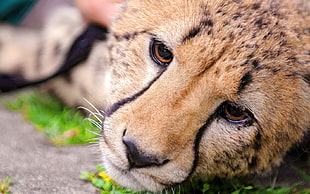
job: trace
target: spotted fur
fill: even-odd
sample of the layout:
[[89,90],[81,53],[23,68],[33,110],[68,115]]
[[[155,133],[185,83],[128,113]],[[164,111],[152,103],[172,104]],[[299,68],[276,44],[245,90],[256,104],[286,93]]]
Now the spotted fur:
[[[272,0],[180,0],[174,1],[156,0],[128,0],[122,6],[122,10],[116,17],[108,35],[108,40],[95,45],[87,61],[75,68],[64,78],[56,79],[44,86],[70,105],[83,105],[83,96],[105,112],[100,140],[100,147],[104,165],[109,175],[123,186],[137,190],[159,191],[181,183],[193,176],[202,176],[208,179],[216,177],[233,177],[251,174],[263,174],[281,163],[283,157],[292,147],[302,142],[309,132],[310,124],[310,91],[309,86],[310,64],[310,18],[308,1]],[[161,42],[172,52],[174,57],[168,66],[159,66],[152,58],[150,52],[151,43],[154,39]],[[63,57],[63,50],[68,50],[68,43],[63,39],[59,39],[41,46],[50,48],[42,51],[44,55],[51,55],[50,62],[58,62],[58,57]],[[70,42],[82,31],[79,22],[75,22],[78,14],[70,14],[66,20],[60,20],[60,24],[68,22],[60,32]],[[222,115],[227,104],[232,104],[246,113],[252,122],[233,122]],[[68,28],[72,23],[76,24],[69,30],[76,29],[76,33],[68,33]],[[46,60],[40,61],[40,70],[45,66]],[[1,43],[0,55],[6,45]],[[49,25],[48,29],[57,30]]]

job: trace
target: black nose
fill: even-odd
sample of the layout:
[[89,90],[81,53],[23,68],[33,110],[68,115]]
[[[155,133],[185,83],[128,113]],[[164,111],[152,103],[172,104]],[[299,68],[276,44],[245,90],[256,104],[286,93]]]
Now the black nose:
[[137,148],[137,147],[133,141],[127,140],[124,137],[123,142],[126,146],[127,150],[126,149],[127,155],[127,157],[129,162],[130,168],[139,168],[151,166],[158,166],[162,164],[164,164],[163,163],[159,161],[156,157],[142,154]]

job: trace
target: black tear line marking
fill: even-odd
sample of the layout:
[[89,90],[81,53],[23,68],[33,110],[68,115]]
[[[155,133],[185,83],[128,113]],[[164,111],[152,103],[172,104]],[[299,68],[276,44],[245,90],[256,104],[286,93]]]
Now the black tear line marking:
[[[190,172],[188,175],[182,182],[174,184],[175,185],[170,185],[171,187],[175,187],[189,180],[196,169],[198,164],[199,156],[199,149],[201,140],[203,135],[206,130],[214,120],[218,117],[219,117],[223,104],[227,102],[225,101],[215,110],[207,120],[203,126],[199,129],[196,135],[193,148],[194,152],[195,153],[192,167]],[[258,122],[252,113],[251,112],[251,116],[258,126],[258,134],[259,132],[260,134],[261,128]]]
[[187,177],[182,181],[181,182],[172,184],[166,186],[173,187],[177,187],[183,183],[189,180],[192,175],[194,172],[198,164],[199,156],[199,148],[202,137],[204,133],[207,128],[215,119],[218,115],[218,111],[219,112],[222,105],[220,105],[211,115],[207,120],[203,126],[199,129],[196,135],[194,142],[193,151],[194,149],[194,158],[193,160],[191,169]]
[[212,114],[207,120],[203,126],[201,127],[196,135],[193,149],[195,153],[195,155],[192,168],[191,171],[188,176],[185,180],[188,180],[194,172],[198,164],[199,156],[199,149],[201,140],[204,133],[208,126],[214,121],[217,116],[218,118],[218,113],[220,110],[222,106],[221,104]]
[[260,124],[254,117],[253,115],[253,119],[254,118],[257,125],[257,129],[255,137],[254,136],[253,148],[255,151],[255,155],[251,157],[252,161],[250,162],[249,162],[248,166],[248,170],[251,171],[256,168],[259,163],[258,164],[259,158],[257,156],[257,152],[259,152],[259,151],[262,147],[261,143],[262,139],[262,128]]
[[135,100],[151,87],[155,81],[157,81],[161,75],[165,72],[166,68],[164,70],[160,72],[158,76],[157,76],[144,88],[138,92],[131,96],[123,99],[113,104],[109,110],[107,111],[106,116],[108,117],[110,116],[116,111],[124,105],[131,102]]

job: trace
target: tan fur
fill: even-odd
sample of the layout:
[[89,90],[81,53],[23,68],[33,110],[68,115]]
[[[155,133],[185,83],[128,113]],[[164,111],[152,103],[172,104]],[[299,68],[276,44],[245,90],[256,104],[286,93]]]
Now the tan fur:
[[[87,98],[98,107],[106,111],[107,115],[103,123],[100,144],[104,165],[108,173],[123,186],[138,190],[145,189],[153,191],[159,191],[182,182],[195,175],[203,176],[209,179],[216,177],[231,177],[252,174],[261,174],[280,164],[283,157],[291,147],[301,142],[304,136],[309,132],[310,120],[310,91],[309,86],[310,62],[310,37],[309,33],[310,19],[307,1],[275,0],[256,1],[252,0],[180,0],[174,1],[156,0],[129,0],[124,4],[121,12],[115,19],[107,42],[96,44],[88,61],[72,71],[71,82],[61,78],[45,86],[71,105],[82,105],[82,97]],[[233,102],[249,110],[254,115],[254,122],[250,125],[231,123],[216,113],[224,101]],[[130,168],[123,139],[134,142],[140,154],[155,157],[163,165],[134,168]],[[165,70],[150,58],[150,43],[153,38],[163,42],[172,52],[174,56],[173,60]],[[242,86],[245,75],[250,75],[246,84]],[[197,34],[193,33],[189,36],[195,29],[199,29]],[[88,92],[82,92],[81,87]]]

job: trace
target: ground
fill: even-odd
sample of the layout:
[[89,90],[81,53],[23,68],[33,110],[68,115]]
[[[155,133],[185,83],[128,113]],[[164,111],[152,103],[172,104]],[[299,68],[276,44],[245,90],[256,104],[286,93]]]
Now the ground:
[[16,194],[33,193],[31,194],[42,193],[55,193],[60,194],[65,193],[77,194],[96,193],[96,188],[88,182],[82,181],[79,177],[81,171],[95,171],[95,166],[100,163],[98,152],[92,147],[88,145],[68,146],[55,146],[51,144],[43,134],[34,129],[33,125],[26,121],[24,119],[20,113],[9,111],[2,105],[0,105],[0,179],[4,179],[9,175],[11,179],[11,183],[9,189],[12,193]]

